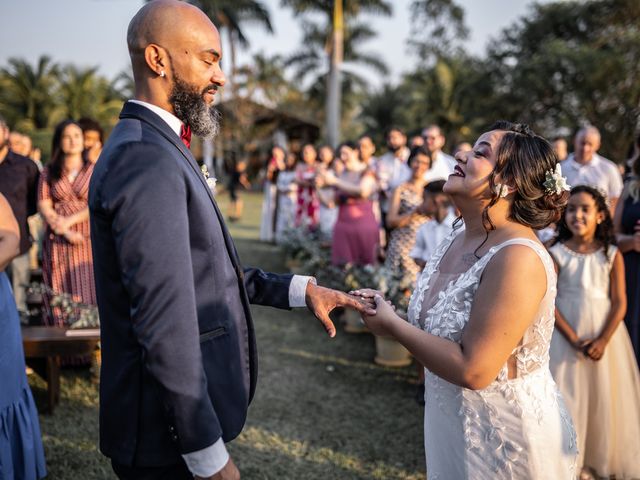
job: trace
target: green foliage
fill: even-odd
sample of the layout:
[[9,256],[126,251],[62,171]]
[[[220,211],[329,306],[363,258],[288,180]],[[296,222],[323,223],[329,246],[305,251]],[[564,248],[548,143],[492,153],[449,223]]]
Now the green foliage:
[[592,0],[587,2],[569,1],[534,5],[529,15],[504,31],[491,47],[487,60],[495,93],[495,111],[505,117],[520,119],[549,134],[562,127],[570,130],[587,123],[597,126],[602,132],[603,153],[618,161],[623,160],[637,126],[640,115],[640,12],[640,3],[634,0]]
[[24,132],[33,137],[34,145],[42,149],[46,156],[50,148],[51,129],[56,123],[67,118],[78,119],[82,117],[93,117],[107,129],[115,124],[124,99],[131,94],[124,81],[126,74],[121,74],[112,82],[97,73],[97,67],[81,68],[70,64],[62,66],[53,62],[49,56],[41,56],[34,66],[29,64],[25,59],[10,58],[7,67],[0,69],[0,113],[5,116],[11,128]]
[[49,127],[49,120],[56,106],[54,93],[58,84],[59,67],[49,56],[43,55],[38,60],[35,65],[31,65],[25,59],[9,58],[7,67],[0,69],[0,111],[6,118],[10,125],[19,124],[19,129],[28,130]]
[[379,139],[387,126],[395,124],[409,132],[416,132],[425,125],[436,123],[442,126],[451,148],[457,141],[472,140],[499,117],[528,123],[542,135],[553,136],[560,132],[574,131],[583,124],[593,124],[602,131],[602,153],[617,161],[623,160],[639,124],[640,105],[640,2],[628,0],[563,1],[534,5],[528,15],[504,30],[492,44],[485,58],[472,57],[456,48],[443,48],[442,38],[460,36],[460,29],[464,29],[464,16],[451,0],[414,1],[415,27],[422,26],[419,16],[435,14],[436,5],[443,9],[439,17],[431,20],[437,31],[416,39],[425,62],[404,77],[397,86],[385,86],[365,99],[359,121]]
[[469,31],[464,21],[464,9],[453,0],[414,0],[411,5],[412,36],[408,43],[423,61],[433,58],[456,56],[462,52],[462,41],[467,39]]

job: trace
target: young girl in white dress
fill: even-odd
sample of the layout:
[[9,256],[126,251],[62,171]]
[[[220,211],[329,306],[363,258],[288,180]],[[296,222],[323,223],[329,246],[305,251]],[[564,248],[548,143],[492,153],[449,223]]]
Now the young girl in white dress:
[[633,479],[640,478],[640,376],[628,332],[623,322],[626,305],[623,259],[618,249],[613,244],[615,240],[613,225],[605,199],[599,191],[590,186],[577,186],[572,189],[564,217],[559,226],[557,241],[550,249],[558,274],[558,293],[556,299],[556,329],[553,335],[550,352],[550,368],[570,411],[576,428],[579,454],[578,465],[582,478],[600,478]]
[[[556,276],[550,256],[533,231],[558,221],[569,194],[551,145],[524,125],[499,122],[478,138],[471,152],[457,152],[455,170],[442,189],[450,196],[464,219],[465,231],[455,230],[435,251],[418,280],[409,308],[409,323],[400,318],[378,293],[374,293],[377,314],[363,319],[374,334],[396,337],[425,368],[425,408],[424,429],[427,476],[434,480],[485,479],[540,479],[575,480],[576,442],[571,419],[549,370],[549,347],[553,330]],[[371,291],[352,292],[363,297],[371,296]]]

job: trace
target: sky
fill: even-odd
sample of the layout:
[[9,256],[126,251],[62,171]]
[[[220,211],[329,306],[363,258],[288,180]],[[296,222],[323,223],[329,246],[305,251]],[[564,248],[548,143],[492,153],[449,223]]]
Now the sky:
[[[130,65],[125,40],[128,23],[137,10],[145,3],[141,0],[3,0],[0,34],[0,67],[6,66],[10,57],[24,58],[33,64],[41,54],[48,54],[58,63],[73,63],[82,67],[98,66],[100,73],[111,79]],[[417,59],[409,53],[406,44],[411,27],[409,6],[412,0],[391,0],[394,12],[392,17],[365,17],[373,29],[379,32],[378,36],[363,46],[363,50],[379,54],[390,68],[389,78],[382,78],[368,70],[360,70],[375,87],[387,82],[396,82],[404,72],[412,70]],[[498,35],[500,31],[528,13],[532,0],[457,0],[466,11],[466,22],[470,30],[470,37],[465,45],[472,54],[482,55],[490,38]],[[293,18],[289,9],[280,7],[280,0],[262,0],[271,12],[275,35],[269,35],[256,25],[246,26],[251,50],[239,53],[239,64],[248,62],[254,52],[262,51],[267,55],[292,53],[300,43],[302,35],[298,21]]]

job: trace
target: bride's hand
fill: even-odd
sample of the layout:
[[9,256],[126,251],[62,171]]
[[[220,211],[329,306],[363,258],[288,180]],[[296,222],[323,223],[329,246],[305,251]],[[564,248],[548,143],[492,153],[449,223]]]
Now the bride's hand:
[[375,295],[373,299],[375,303],[376,315],[362,315],[362,318],[367,327],[376,335],[381,336],[392,336],[390,329],[394,322],[399,321],[404,321],[395,312],[395,307],[390,302],[386,301],[379,295]]

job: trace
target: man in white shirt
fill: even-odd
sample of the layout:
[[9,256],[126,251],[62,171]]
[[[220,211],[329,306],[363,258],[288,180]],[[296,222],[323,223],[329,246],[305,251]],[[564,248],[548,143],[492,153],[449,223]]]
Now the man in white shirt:
[[420,208],[425,213],[433,216],[433,219],[426,222],[417,231],[415,244],[409,255],[422,270],[426,263],[440,244],[453,230],[453,224],[457,217],[449,196],[442,191],[445,181],[441,180],[437,180],[427,184],[424,190],[424,201]]
[[213,105],[216,91],[226,83],[220,64],[222,54],[218,30],[200,9],[178,0],[157,0],[142,7],[129,24],[127,40],[135,81],[135,99],[127,102],[92,174],[89,199],[96,290],[101,321],[102,363],[100,394],[100,450],[111,459],[113,470],[120,479],[239,479],[239,472],[224,446],[242,431],[257,379],[257,350],[249,303],[255,303],[284,309],[306,306],[320,319],[330,336],[336,335],[328,314],[334,306],[347,305],[362,311],[366,308],[347,295],[317,286],[311,277],[272,274],[242,265],[206,178],[189,149],[191,132],[204,137],[215,136],[218,116]]
[[453,157],[444,153],[441,148],[445,145],[446,140],[439,126],[435,125],[431,125],[423,130],[422,134],[425,141],[425,145],[432,156],[432,166],[425,176],[425,180],[429,182],[435,180],[447,180],[448,176],[453,172],[456,162]]
[[394,190],[400,185],[408,180],[411,176],[411,170],[407,164],[407,162],[410,152],[406,145],[407,138],[403,131],[398,128],[393,127],[388,130],[386,137],[389,151],[379,158],[377,163],[376,174],[380,189],[380,199],[381,209],[384,216],[388,210],[390,199]]
[[622,178],[619,170],[615,163],[597,154],[601,141],[600,131],[592,125],[579,130],[574,139],[574,153],[570,154],[567,159],[561,162],[562,172],[570,186],[587,185],[598,188],[607,196],[612,213],[615,209],[615,206],[623,188]]

